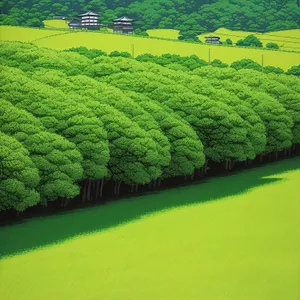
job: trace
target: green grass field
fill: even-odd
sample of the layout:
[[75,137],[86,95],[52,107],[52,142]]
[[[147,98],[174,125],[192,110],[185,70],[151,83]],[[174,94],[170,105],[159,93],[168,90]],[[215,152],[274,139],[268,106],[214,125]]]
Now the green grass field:
[[[214,35],[220,37],[223,42],[229,37],[235,44],[239,40],[251,34],[253,34],[259,38],[265,46],[268,42],[274,42],[278,44],[282,50],[296,51],[300,52],[300,29],[288,30],[272,32],[262,33],[249,32],[239,31],[235,31],[224,28],[220,28],[213,32],[203,34],[199,35],[199,39],[203,42],[205,42],[205,36]],[[153,30],[147,30],[148,34],[153,37],[159,37],[164,38],[177,39],[179,35],[179,31],[170,29],[157,29]]]
[[68,299],[77,300],[133,300],[138,299],[191,300],[208,299],[253,300],[299,300],[300,206],[299,190],[300,174],[300,158],[295,158],[229,176],[210,179],[200,184],[168,190],[155,194],[117,201],[104,206],[97,206],[54,216],[37,218],[20,224],[0,228],[1,252],[4,256],[0,262],[0,288],[3,300],[63,300]]
[[286,70],[300,62],[300,53],[252,49],[235,47],[213,46],[180,42],[174,41],[144,38],[139,37],[113,34],[107,34],[99,32],[76,32],[69,30],[64,31],[52,30],[46,30],[17,27],[0,26],[0,40],[10,40],[32,42],[37,45],[43,47],[48,47],[60,50],[72,47],[85,46],[89,48],[96,48],[110,53],[115,50],[131,52],[133,43],[134,47],[135,56],[145,53],[151,53],[154,55],[160,55],[166,53],[179,54],[184,56],[195,54],[203,59],[208,60],[209,49],[211,49],[211,59],[219,59],[226,63],[228,63],[245,58],[249,58],[260,63],[262,59],[262,55],[264,55],[264,62],[265,66],[270,65],[277,66]]
[[264,33],[247,32],[239,31],[234,31],[223,28],[221,28],[213,32],[204,34],[199,36],[200,40],[205,41],[205,36],[210,35],[215,35],[221,37],[221,41],[225,41],[229,37],[235,44],[239,40],[251,34],[253,34],[260,39],[264,46],[269,42],[273,42],[277,43],[282,50],[287,50],[296,51],[300,52],[300,29],[280,31]]
[[46,28],[48,27],[49,28],[61,28],[66,29],[70,28],[68,26],[68,21],[66,20],[47,20],[43,21],[43,22]]

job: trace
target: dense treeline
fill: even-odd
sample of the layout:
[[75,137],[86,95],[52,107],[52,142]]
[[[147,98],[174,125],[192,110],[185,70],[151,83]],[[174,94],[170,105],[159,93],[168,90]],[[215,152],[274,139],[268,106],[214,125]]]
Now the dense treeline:
[[[135,58],[137,61],[144,62],[152,62],[173,70],[187,71],[210,65],[214,67],[222,68],[226,68],[230,66],[217,59],[215,59],[210,63],[202,59],[195,55],[187,56],[181,56],[177,54],[164,54],[157,56],[153,55],[149,53],[145,53],[140,55]],[[229,65],[236,70],[247,69],[259,71],[266,73],[270,73],[283,74],[284,70],[278,67],[270,66],[263,66],[256,62],[250,59],[243,59],[241,60],[233,62]],[[133,58],[128,52],[123,52],[115,51],[109,54],[109,56],[106,52],[96,49],[89,49],[85,47],[81,46],[82,47],[75,47],[64,50],[64,51],[69,52],[74,52],[86,57],[92,59],[102,56],[116,57]],[[288,75],[300,76],[300,65],[296,65],[291,67],[286,73]],[[108,76],[110,74],[110,70],[107,70]],[[102,70],[103,75],[106,71]],[[98,69],[97,72],[101,72]]]
[[[155,187],[165,180],[180,176],[185,177],[203,176],[215,167],[231,170],[237,164],[250,165],[255,159],[261,161],[267,158],[277,159],[281,155],[289,155],[300,146],[300,134],[299,79],[295,77],[244,70],[237,71],[231,68],[218,68],[207,66],[188,71],[173,70],[156,64],[120,57],[99,56],[90,58],[74,53],[39,48],[30,44],[14,42],[1,42],[0,48],[1,62],[0,90],[1,94],[0,111],[1,145],[0,149],[1,187],[0,210],[14,209],[21,211],[37,203],[46,204],[59,198],[64,207],[75,196],[82,201],[99,201],[105,191],[118,195],[125,189],[137,191],[139,186]],[[13,193],[14,182],[18,182],[19,189]],[[19,159],[20,163],[15,165],[6,162]],[[34,178],[28,183],[27,172]]]
[[14,0],[5,0],[1,2],[1,23],[5,25],[23,25],[37,27],[43,27],[42,21],[53,17],[53,15],[71,17],[77,14],[91,9],[102,14],[101,21],[103,24],[111,23],[112,19],[124,15],[128,15],[136,20],[136,28],[144,31],[148,29],[157,28],[178,29],[183,38],[194,38],[197,34],[215,30],[221,27],[225,27],[229,29],[262,32],[299,28],[300,24],[300,9],[297,5],[297,0],[265,0],[261,1],[245,0],[193,0],[189,1],[175,0],[85,0],[81,1],[45,0],[40,1],[34,0],[26,0],[22,1]]

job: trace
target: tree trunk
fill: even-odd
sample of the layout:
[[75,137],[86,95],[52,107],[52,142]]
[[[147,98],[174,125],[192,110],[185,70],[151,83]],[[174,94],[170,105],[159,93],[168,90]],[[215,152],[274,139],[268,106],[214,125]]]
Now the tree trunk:
[[117,190],[117,180],[115,183],[114,181],[114,185],[113,196],[116,196]]
[[208,173],[209,167],[208,168],[209,159],[206,159],[204,166],[204,174],[202,175],[206,175]]
[[232,163],[230,159],[228,162],[228,171],[231,171],[232,169]]
[[155,178],[153,181],[153,188],[156,188],[156,184],[157,180]]
[[158,180],[158,187],[162,186],[161,185],[162,179],[160,177]]
[[92,183],[94,183],[90,180],[88,180],[88,184],[87,195],[87,199],[90,203],[91,199],[91,193]]
[[87,184],[87,180],[86,180],[83,185],[82,198],[82,203],[85,203],[86,199]]
[[263,154],[261,154],[259,156],[260,160],[260,164],[263,160]]
[[117,193],[118,197],[120,193],[120,189],[122,182],[123,181],[119,181],[117,187]]
[[100,184],[100,180],[97,180],[95,183],[96,187],[95,196],[96,202],[98,200],[99,196]]
[[101,179],[100,189],[100,193],[99,198],[101,199],[103,195],[104,180],[104,178]]

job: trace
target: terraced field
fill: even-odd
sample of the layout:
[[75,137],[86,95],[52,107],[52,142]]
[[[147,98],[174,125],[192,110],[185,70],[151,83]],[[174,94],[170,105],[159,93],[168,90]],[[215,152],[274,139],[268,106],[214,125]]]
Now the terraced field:
[[187,43],[183,42],[153,39],[139,37],[114,34],[110,34],[98,32],[76,32],[68,30],[64,31],[45,29],[35,29],[18,27],[0,26],[0,40],[10,40],[32,42],[39,46],[57,49],[66,49],[71,47],[84,46],[90,48],[96,48],[107,52],[111,52],[115,50],[131,52],[134,44],[134,51],[135,55],[146,53],[151,53],[155,55],[160,55],[166,53],[179,54],[184,56],[195,54],[203,59],[208,60],[209,52],[210,48],[211,59],[219,59],[226,63],[228,63],[245,58],[249,58],[260,63],[262,59],[262,55],[264,55],[264,62],[265,66],[270,65],[277,66],[286,70],[300,62],[300,53],[276,51],[257,49],[240,48],[236,47],[215,46]]
[[196,300],[202,299],[259,300],[299,300],[299,272],[300,234],[298,185],[300,180],[300,158],[295,158],[262,167],[245,171],[235,175],[211,179],[203,183],[164,191],[160,193],[122,200],[103,206],[93,207],[53,216],[29,220],[24,223],[0,228],[1,252],[4,257],[0,262],[0,288],[3,300],[69,299],[78,300],[104,299],[108,300],[157,299]]
[[[232,40],[234,44],[239,40],[251,34],[253,34],[259,38],[265,46],[268,42],[273,42],[278,44],[282,50],[296,51],[300,52],[300,29],[288,30],[272,32],[265,33],[261,33],[238,31],[234,31],[224,28],[220,28],[214,32],[206,33],[199,35],[199,39],[203,42],[205,42],[205,37],[210,35],[219,36],[223,42],[228,38]],[[165,29],[156,29],[154,30],[147,30],[149,36],[156,37],[164,38],[177,39],[179,34],[179,30]]]

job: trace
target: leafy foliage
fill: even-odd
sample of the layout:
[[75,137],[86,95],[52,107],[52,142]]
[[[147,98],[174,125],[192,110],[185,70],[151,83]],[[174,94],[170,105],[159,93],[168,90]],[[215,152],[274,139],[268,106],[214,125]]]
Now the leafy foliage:
[[22,144],[29,152],[30,158],[38,170],[41,178],[39,185],[36,189],[40,194],[41,198],[41,202],[45,204],[49,201],[57,199],[58,197],[73,198],[80,193],[79,187],[75,183],[82,178],[83,172],[81,165],[82,161],[81,153],[79,153],[74,144],[68,141],[61,136],[47,131],[43,126],[39,120],[29,113],[12,105],[10,102],[0,99],[0,121],[1,131],[12,136]]
[[7,135],[0,131],[0,206],[0,210],[14,209],[18,211],[22,211],[29,207],[36,205],[40,199],[39,194],[35,189],[39,183],[40,179],[37,169],[30,158],[27,150],[15,139]]
[[[300,86],[298,77],[276,74],[281,70],[258,71],[244,68],[253,65],[253,61],[236,62],[236,69],[227,67],[220,61],[213,61],[211,65],[195,56],[185,57],[168,54],[155,57],[147,54],[134,59],[118,56],[108,56],[94,50],[79,48],[61,52],[49,49],[42,49],[28,43],[0,42],[1,64],[0,89],[2,97],[0,108],[1,139],[10,140],[0,145],[1,185],[0,196],[11,194],[6,202],[1,202],[0,210],[12,209],[23,210],[39,202],[45,203],[58,199],[72,198],[79,193],[78,182],[82,186],[81,195],[94,193],[99,196],[99,182],[112,181],[117,191],[122,181],[133,186],[147,184],[159,179],[194,174],[197,169],[204,175],[210,162],[221,163],[241,162],[291,149],[292,145],[300,144],[300,109],[299,104]],[[16,161],[13,153],[17,153],[20,164],[9,165],[6,161]],[[12,193],[15,184],[17,193]],[[16,168],[25,172],[16,172]]]
[[288,75],[300,76],[300,65],[296,65],[298,66],[294,66],[290,68],[287,72]]
[[263,45],[259,39],[254,35],[250,35],[245,38],[238,41],[237,41],[236,45],[238,46],[255,47],[262,47]]
[[190,1],[174,0],[143,0],[139,1],[135,0],[84,0],[80,1],[48,0],[39,1],[35,0],[26,0],[22,1],[14,0],[3,0],[1,6],[2,20],[2,24],[7,25],[18,25],[38,27],[43,27],[42,21],[56,16],[65,16],[71,18],[77,14],[89,10],[93,10],[101,14],[101,23],[106,24],[111,24],[113,19],[126,14],[136,20],[135,27],[143,32],[149,29],[155,28],[176,29],[180,31],[183,38],[194,40],[197,33],[210,32],[222,27],[234,30],[240,30],[260,32],[283,30],[297,28],[300,26],[300,10],[295,0],[252,1],[246,0],[194,0]]
[[271,42],[266,44],[266,48],[271,49],[279,50],[277,49],[279,49],[279,45],[275,43]]

